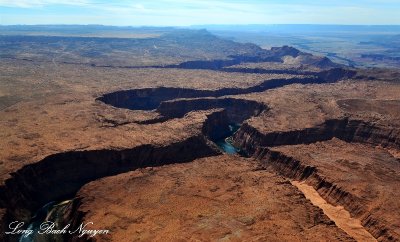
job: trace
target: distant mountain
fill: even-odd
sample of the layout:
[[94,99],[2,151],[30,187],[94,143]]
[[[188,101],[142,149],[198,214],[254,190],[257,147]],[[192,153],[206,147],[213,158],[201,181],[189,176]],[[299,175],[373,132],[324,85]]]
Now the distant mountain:
[[300,65],[304,65],[316,67],[322,69],[341,67],[343,65],[340,65],[331,61],[330,59],[326,57],[316,56],[310,54],[306,54],[302,53],[294,58],[290,56],[286,56],[282,59],[285,64]]
[[[130,30],[129,37],[110,37],[114,33],[101,37],[106,32],[93,32],[94,36],[78,36],[66,34],[68,29],[80,28],[80,33],[91,31],[98,28],[104,30],[102,26],[68,26],[64,28],[59,26],[49,28],[62,29],[65,36],[46,34],[46,27],[33,26],[32,30],[27,26],[20,27],[6,27],[12,32],[7,36],[3,31],[0,37],[0,58],[9,58],[53,62],[75,63],[99,65],[138,66],[150,66],[174,64],[194,60],[228,59],[232,56],[237,55],[255,56],[264,50],[258,46],[250,43],[240,43],[218,37],[205,30],[188,30],[172,28],[139,28],[135,30]],[[32,31],[27,34],[23,34],[27,29]],[[18,34],[14,32],[19,30],[23,31]],[[59,50],[64,51],[62,55]]]
[[[313,65],[319,68],[329,68],[337,66],[328,59],[313,56],[290,46],[274,47],[268,50],[252,43],[241,43],[217,36],[204,29],[156,28],[146,27],[142,28],[99,26],[86,26],[73,25],[69,26],[0,26],[4,30],[8,30],[0,35],[0,58],[11,58],[37,61],[89,64],[95,66],[127,66],[132,67],[174,65],[186,62],[197,61],[196,65],[210,66],[209,60],[213,62],[211,65],[216,67],[220,66],[233,65],[245,62],[289,62],[297,64]],[[220,60],[219,64],[215,64],[215,60]],[[123,32],[127,37],[121,37]],[[59,50],[64,51],[62,55]],[[109,37],[115,35],[119,37]]]
[[255,24],[251,25],[196,25],[190,26],[191,28],[200,29],[204,28],[211,31],[237,31],[244,32],[242,31],[255,32],[274,32],[305,33],[316,32],[320,33],[327,32],[348,32],[352,33],[359,32],[376,32],[385,33],[400,32],[400,25],[334,25],[300,24],[271,24],[267,25],[259,24]]

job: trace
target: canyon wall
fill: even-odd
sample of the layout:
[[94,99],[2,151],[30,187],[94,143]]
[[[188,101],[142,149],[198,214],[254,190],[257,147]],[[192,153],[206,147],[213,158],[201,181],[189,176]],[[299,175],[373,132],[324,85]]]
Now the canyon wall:
[[[86,183],[106,176],[110,176],[126,172],[143,167],[151,167],[174,163],[189,162],[195,159],[222,154],[210,140],[216,140],[228,134],[230,120],[229,113],[223,109],[214,109],[207,114],[200,133],[187,139],[164,146],[149,145],[142,145],[128,149],[114,150],[72,151],[51,155],[38,162],[26,166],[14,173],[0,188],[0,224],[2,231],[6,231],[7,224],[11,221],[29,221],[35,211],[50,201],[58,201],[73,197],[76,192]],[[77,225],[82,215],[73,213],[72,219]],[[74,203],[74,209],[79,205],[79,198]],[[17,237],[10,237],[6,240],[16,241]],[[6,241],[5,237],[0,239]]]
[[263,111],[267,109],[266,106],[258,102],[249,100],[232,98],[199,98],[197,99],[181,99],[163,102],[160,105],[157,109],[158,113],[165,117],[174,118],[179,118],[183,117],[187,113],[193,111],[214,109],[215,108],[221,108],[225,110],[227,117],[231,123],[241,123],[245,120],[250,118],[250,117],[259,115]]
[[374,237],[381,241],[395,241],[398,236],[392,231],[381,221],[370,213],[367,207],[363,206],[364,202],[358,197],[336,185],[320,175],[317,168],[312,166],[306,165],[292,157],[289,157],[277,151],[273,151],[267,148],[275,146],[286,145],[307,144],[329,140],[335,137],[348,142],[356,142],[393,148],[400,149],[400,130],[387,126],[382,126],[358,120],[352,120],[348,118],[341,119],[332,119],[314,127],[294,131],[262,133],[247,123],[244,123],[235,135],[233,139],[235,145],[242,148],[245,152],[262,161],[265,165],[273,167],[278,173],[286,177],[296,180],[306,180],[311,185],[331,204],[344,206],[354,217],[359,217],[362,223]]
[[384,126],[380,126],[359,120],[354,120],[347,118],[341,119],[332,119],[314,127],[298,130],[278,132],[280,131],[274,131],[264,134],[258,131],[258,130],[245,122],[234,136],[234,144],[239,147],[241,147],[250,154],[254,153],[256,148],[260,147],[271,146],[306,144],[313,143],[319,141],[324,141],[329,140],[335,137],[348,142],[358,142],[400,149],[400,130]]
[[367,207],[363,206],[364,202],[358,197],[329,181],[318,173],[318,169],[315,167],[303,164],[302,162],[293,158],[294,157],[287,156],[277,151],[273,151],[267,148],[257,148],[254,153],[253,156],[262,161],[266,166],[270,166],[281,175],[295,180],[302,181],[306,180],[308,184],[313,186],[316,191],[329,203],[335,205],[342,205],[346,210],[350,212],[351,216],[360,218],[362,225],[379,241],[396,241],[397,236],[388,228],[388,226],[370,213]]
[[202,133],[210,140],[211,140],[215,141],[227,136],[230,132],[229,125],[229,119],[226,110],[220,109],[207,115],[207,118],[202,127]]
[[219,151],[209,144],[202,134],[182,141],[165,146],[143,145],[129,149],[119,150],[109,150],[75,151],[62,153],[51,155],[36,163],[24,167],[13,174],[0,189],[0,204],[2,208],[6,208],[10,217],[22,221],[28,221],[33,212],[49,201],[60,200],[72,196],[80,187],[88,182],[102,177],[109,176],[133,170],[140,167],[156,166],[173,163],[187,162],[197,158],[219,154]]
[[224,88],[216,90],[199,90],[184,88],[163,87],[128,90],[123,90],[105,94],[95,99],[118,108],[124,108],[134,110],[154,110],[163,102],[176,99],[183,98],[219,97],[230,95],[235,95],[246,94],[256,92],[262,92],[269,89],[281,87],[292,84],[317,84],[334,82],[354,76],[356,72],[350,70],[338,68],[320,72],[310,75],[266,80],[257,85],[246,88]]

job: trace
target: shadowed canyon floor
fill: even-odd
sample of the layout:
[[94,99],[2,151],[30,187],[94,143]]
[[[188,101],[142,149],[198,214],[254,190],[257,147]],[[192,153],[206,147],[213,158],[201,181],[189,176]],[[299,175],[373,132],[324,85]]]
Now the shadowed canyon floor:
[[[0,94],[1,107],[0,160],[0,239],[14,241],[16,237],[3,236],[8,222],[14,220],[28,222],[35,211],[50,201],[58,201],[75,197],[67,218],[75,223],[94,221],[93,228],[110,229],[110,234],[89,238],[67,237],[66,240],[122,241],[127,240],[152,241],[156,240],[287,241],[362,241],[371,235],[379,241],[395,241],[400,239],[399,214],[400,201],[396,189],[400,184],[400,85],[396,76],[389,80],[364,77],[318,57],[312,57],[320,64],[312,66],[284,66],[283,59],[308,56],[290,47],[275,48],[269,51],[252,46],[217,40],[201,32],[184,37],[196,39],[200,36],[228,48],[234,46],[226,57],[219,52],[205,62],[189,56],[172,60],[157,59],[156,68],[134,62],[115,64],[106,58],[91,63],[76,56],[57,64],[35,53],[30,61],[18,57],[1,59]],[[354,221],[326,216],[314,199],[307,200],[311,187],[330,205],[343,207]],[[231,134],[229,129],[232,124],[241,125],[228,142],[251,158],[224,154],[215,143]],[[354,219],[363,234],[348,232],[345,227],[355,228]],[[307,188],[303,194],[289,180],[302,181],[300,188]],[[166,55],[157,51],[144,58]],[[210,52],[207,46],[200,45],[199,51]],[[79,45],[92,41],[79,37]],[[145,46],[149,40],[136,40]]]

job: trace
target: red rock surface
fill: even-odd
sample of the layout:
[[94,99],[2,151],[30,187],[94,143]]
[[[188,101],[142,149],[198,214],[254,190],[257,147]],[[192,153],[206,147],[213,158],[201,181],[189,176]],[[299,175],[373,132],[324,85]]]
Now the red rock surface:
[[85,214],[83,222],[95,221],[91,229],[108,228],[111,234],[98,236],[95,241],[214,241],[218,240],[225,241],[353,241],[350,237],[334,225],[319,209],[315,207],[294,187],[286,180],[270,172],[260,169],[258,162],[234,156],[223,155],[210,158],[199,159],[190,163],[143,169],[91,182],[82,188],[78,194],[82,204],[78,210]]
[[[397,189],[400,185],[400,160],[384,149],[367,145],[352,143],[347,143],[338,139],[334,139],[326,142],[319,142],[308,145],[302,145],[284,146],[273,148],[271,150],[300,162],[301,166],[315,168],[314,174],[310,174],[304,179],[316,188],[330,203],[335,204],[343,205],[352,215],[361,219],[363,224],[377,237],[381,237],[382,240],[391,238],[395,240],[400,237],[400,228],[398,223],[400,216],[399,211],[395,208],[400,207],[400,202],[397,196]],[[290,166],[285,165],[279,162],[269,162],[265,162],[280,172],[296,179],[301,179],[301,173],[294,170],[290,170]],[[282,158],[280,162],[285,162]]]
[[[400,116],[400,87],[395,74],[388,81],[385,76],[372,81],[366,76],[337,82],[331,79],[338,70],[310,79],[303,79],[291,74],[280,75],[165,68],[139,68],[99,67],[81,64],[58,64],[3,58],[0,67],[0,219],[1,231],[9,219],[29,220],[34,211],[48,201],[78,194],[75,221],[94,221],[96,228],[108,228],[113,232],[108,236],[95,237],[98,241],[145,240],[180,240],[321,241],[351,241],[352,239],[324,215],[322,211],[308,201],[287,179],[303,180],[314,187],[332,205],[342,205],[356,218],[362,220],[364,227],[380,241],[399,241],[399,195],[395,192],[399,184]],[[114,107],[101,102],[98,98],[113,92],[146,88],[157,91],[160,86],[214,93],[228,90],[229,97],[215,95],[182,97],[176,96],[164,102],[158,110],[131,110]],[[246,120],[233,139],[235,144],[249,153],[254,159],[222,155],[208,138],[222,133],[228,121]],[[187,68],[215,67],[219,61],[186,63]],[[272,66],[255,65],[266,70],[289,70],[288,66],[276,69]],[[281,87],[292,82],[314,81],[321,84],[294,84]],[[286,47],[274,50],[285,56],[285,49],[291,53],[294,49]],[[270,166],[270,170],[261,169],[261,164]],[[316,67],[301,71],[320,71]],[[189,163],[161,166],[176,162]],[[139,92],[141,98],[147,98],[144,92]],[[131,171],[146,166],[156,167]],[[118,94],[114,103],[118,104]]]

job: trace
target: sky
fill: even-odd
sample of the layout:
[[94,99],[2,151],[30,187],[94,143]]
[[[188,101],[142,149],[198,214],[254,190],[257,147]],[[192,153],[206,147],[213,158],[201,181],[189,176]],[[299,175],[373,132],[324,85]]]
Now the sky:
[[27,24],[95,24],[125,26],[182,26],[212,24],[337,24],[351,25],[355,24],[368,25],[400,25],[400,0],[302,0],[234,0],[230,1],[222,0],[145,0],[134,1],[122,0],[116,1],[108,0],[0,0],[0,25]]

